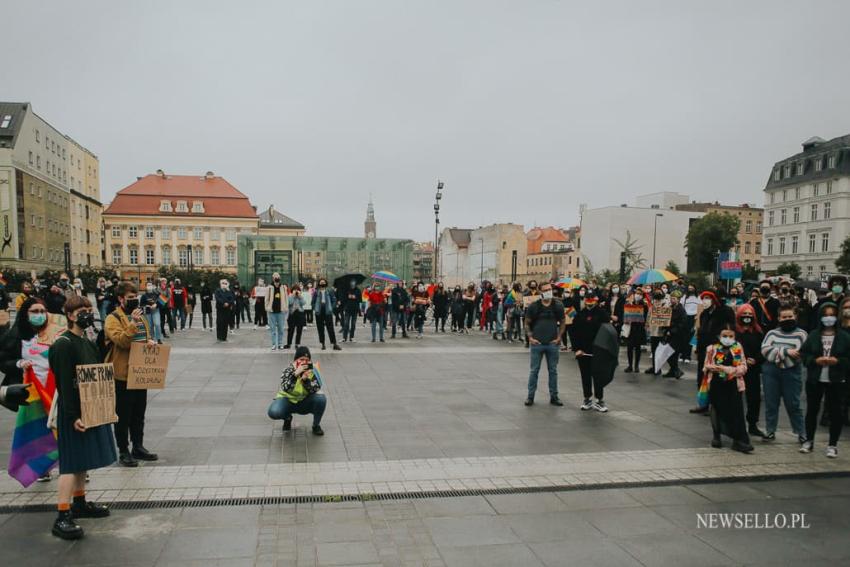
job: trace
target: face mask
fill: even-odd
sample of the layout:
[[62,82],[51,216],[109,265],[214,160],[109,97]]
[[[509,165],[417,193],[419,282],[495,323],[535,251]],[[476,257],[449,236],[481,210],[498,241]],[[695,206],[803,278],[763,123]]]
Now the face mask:
[[781,289],[781,294],[784,295],[788,295],[790,294],[790,290],[788,288],[785,288]]
[[846,309],[842,310],[842,317],[846,318],[850,318],[850,309]]
[[530,289],[535,290],[537,288],[536,284],[532,284],[528,287],[530,287]]
[[833,293],[837,295],[842,293],[843,291],[843,286],[839,285],[836,285],[831,288],[832,293]]
[[663,293],[666,294],[668,292],[668,288],[667,287],[663,287],[661,288]]
[[34,313],[28,315],[28,319],[31,325],[36,328],[40,328],[46,322],[47,318],[46,313]]
[[753,318],[751,317],[742,317],[741,319],[742,323],[746,325],[750,325],[753,321]]
[[139,307],[139,301],[137,297],[133,299],[125,299],[124,309],[126,313],[131,313]]
[[786,332],[790,332],[796,329],[797,325],[796,320],[785,320],[779,322],[779,326],[782,330]]
[[704,308],[709,308],[711,307],[713,303],[711,299],[709,298],[704,298],[706,299],[702,299],[702,304]]
[[542,298],[545,300],[551,300],[553,297],[553,293],[550,289],[549,291],[546,291],[542,292]]
[[641,295],[635,295],[634,298],[635,302],[642,302],[643,298],[643,296]]
[[579,290],[578,294],[580,297],[584,297],[586,294],[585,290]]
[[761,287],[760,290],[761,295],[766,296],[768,296],[770,293],[770,288],[768,287]]
[[732,337],[720,337],[720,342],[723,346],[728,347],[732,346],[735,343],[735,339]]
[[79,314],[76,322],[77,326],[82,329],[86,329],[94,325],[95,320],[94,318],[94,314],[90,312],[84,312]]
[[68,280],[60,280],[60,286],[64,288],[68,286]]
[[327,285],[327,283],[325,282],[320,282],[319,284],[319,288],[325,288]]
[[834,316],[825,316],[821,318],[821,323],[826,327],[831,327],[835,325],[837,318]]
[[618,287],[613,287],[611,290],[613,294],[619,294],[620,290],[620,288]]
[[153,292],[155,288],[154,287],[152,284],[146,286],[146,291],[149,292]]
[[419,286],[418,287],[418,291],[423,292],[425,288],[423,287],[425,286],[421,285]]

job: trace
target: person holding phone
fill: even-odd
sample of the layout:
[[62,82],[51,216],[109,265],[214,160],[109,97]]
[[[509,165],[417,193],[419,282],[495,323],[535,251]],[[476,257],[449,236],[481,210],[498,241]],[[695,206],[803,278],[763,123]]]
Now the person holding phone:
[[279,391],[268,409],[268,416],[274,420],[283,420],[283,432],[291,431],[293,414],[305,415],[313,414],[312,433],[319,436],[325,435],[320,424],[327,402],[326,396],[321,391],[322,383],[318,371],[313,365],[309,348],[305,346],[301,346],[296,349],[293,362],[283,371]]
[[[107,318],[104,324],[104,337],[109,348],[104,362],[113,362],[116,394],[116,413],[119,421],[115,424],[115,436],[119,452],[119,461],[121,465],[129,467],[138,467],[138,460],[157,461],[159,456],[148,451],[143,444],[145,416],[147,403],[147,389],[127,389],[127,380],[131,345],[135,342],[146,342],[151,345],[155,345],[148,322],[140,305],[136,287],[132,282],[124,281],[117,286],[116,295],[118,306]],[[133,445],[132,453],[129,449],[128,433]]]

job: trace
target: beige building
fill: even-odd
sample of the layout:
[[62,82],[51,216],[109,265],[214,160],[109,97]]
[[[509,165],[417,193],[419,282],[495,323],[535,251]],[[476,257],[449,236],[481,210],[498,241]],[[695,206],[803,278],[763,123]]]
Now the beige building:
[[138,178],[136,182],[118,192],[115,198],[103,212],[105,238],[106,262],[128,279],[144,282],[157,276],[161,266],[175,266],[181,268],[213,268],[235,273],[237,266],[237,243],[239,234],[258,235],[260,218],[248,198],[224,179],[209,172],[201,176],[169,175],[160,170],[153,174]]
[[738,206],[722,205],[717,202],[711,203],[706,203],[690,202],[692,203],[676,205],[676,210],[706,213],[719,212],[737,217],[741,223],[738,235],[738,243],[733,250],[741,263],[757,268],[761,267],[762,226],[764,209],[744,204]]
[[446,286],[465,285],[471,282],[489,281],[499,284],[510,284],[513,280],[526,280],[527,239],[523,226],[510,223],[505,223],[470,229],[445,228],[440,235],[438,250],[439,272]]
[[[41,271],[45,269],[64,269],[67,260],[71,266],[97,265],[96,260],[100,258],[99,221],[91,223],[87,250],[75,249],[72,228],[76,228],[78,246],[80,231],[85,229],[79,219],[72,222],[72,190],[85,194],[87,162],[92,168],[93,175],[98,175],[97,158],[72,139],[59,131],[33,111],[30,103],[14,103],[0,102],[0,262],[11,267]],[[98,215],[100,209],[99,190],[88,192],[89,218]],[[81,208],[75,207],[78,215]]]
[[552,227],[536,227],[528,231],[527,236],[528,243],[526,265],[528,276],[538,279],[560,278],[565,276],[578,277],[581,272],[581,257],[578,248],[578,226],[565,230]]
[[69,162],[70,174],[69,178],[71,239],[70,246],[72,266],[77,267],[87,266],[98,267],[102,265],[103,250],[100,194],[99,183],[99,163],[96,156],[72,140],[68,138]]

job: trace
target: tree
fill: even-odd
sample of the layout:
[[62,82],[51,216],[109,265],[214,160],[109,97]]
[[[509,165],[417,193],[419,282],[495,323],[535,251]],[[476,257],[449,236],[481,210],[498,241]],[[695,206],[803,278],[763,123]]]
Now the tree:
[[747,263],[742,266],[742,280],[757,280],[759,275],[759,270],[754,266],[748,263]]
[[674,260],[669,260],[665,266],[665,270],[677,275],[680,275],[681,271],[679,267]]
[[627,229],[625,242],[617,239],[613,239],[616,244],[621,248],[622,253],[625,253],[625,275],[627,279],[636,269],[642,269],[646,267],[646,260],[643,256],[643,253],[638,251],[643,245],[639,245],[637,239],[633,240],[629,231]]
[[846,274],[850,273],[850,237],[847,237],[841,245],[841,253],[835,262],[837,270],[842,274]]
[[738,242],[737,235],[740,228],[740,219],[724,213],[712,212],[697,220],[691,225],[686,238],[686,247],[688,251],[688,271],[706,271],[713,272],[715,268],[715,260],[717,252],[725,252],[733,248]]
[[786,262],[781,264],[777,267],[775,271],[776,275],[783,275],[787,274],[791,278],[795,280],[799,278],[802,273],[802,269],[797,263],[793,262]]

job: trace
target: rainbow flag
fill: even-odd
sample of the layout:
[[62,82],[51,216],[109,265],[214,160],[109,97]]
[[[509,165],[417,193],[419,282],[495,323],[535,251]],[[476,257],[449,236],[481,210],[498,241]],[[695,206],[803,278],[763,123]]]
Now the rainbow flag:
[[17,414],[16,427],[13,434],[12,448],[7,472],[25,487],[30,486],[38,478],[54,468],[58,460],[58,447],[55,433],[47,427],[47,418],[55,393],[55,378],[52,371],[48,372],[47,385],[42,385],[31,368],[24,373],[24,384],[30,384],[29,406],[20,406]]
[[697,407],[702,408],[707,408],[709,405],[709,389],[711,377],[711,373],[707,372],[704,372],[701,378],[699,388],[697,394]]

